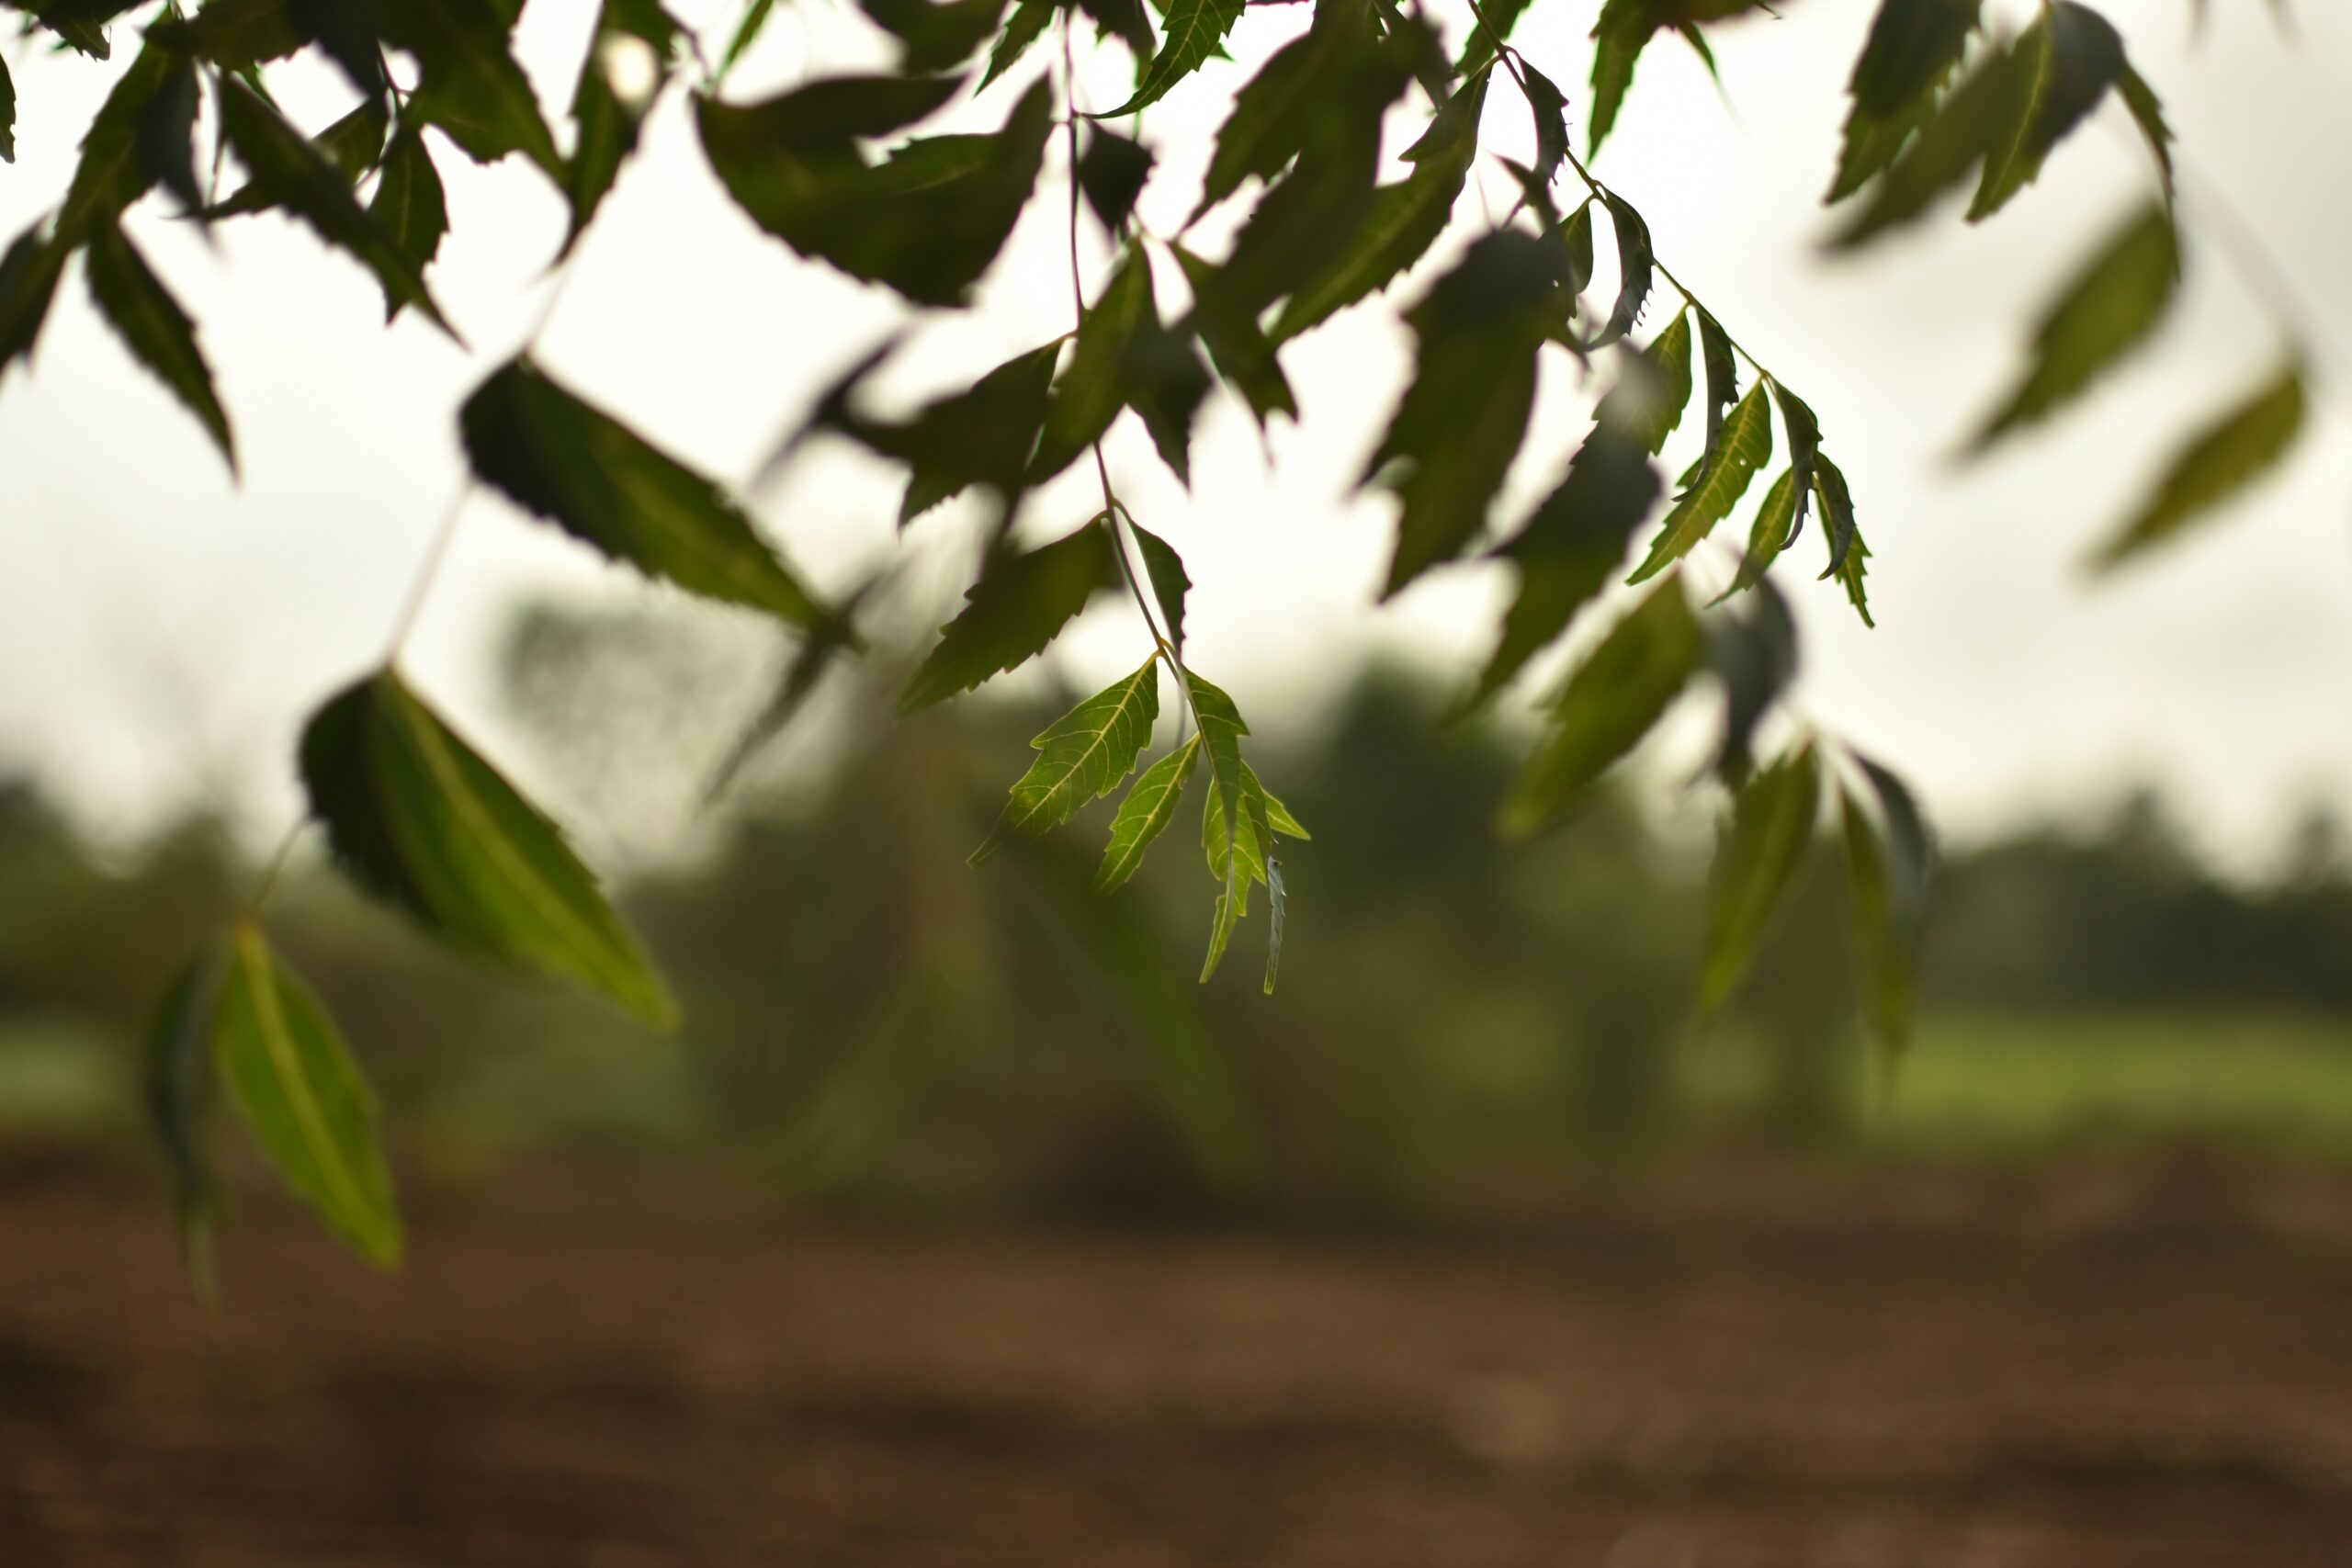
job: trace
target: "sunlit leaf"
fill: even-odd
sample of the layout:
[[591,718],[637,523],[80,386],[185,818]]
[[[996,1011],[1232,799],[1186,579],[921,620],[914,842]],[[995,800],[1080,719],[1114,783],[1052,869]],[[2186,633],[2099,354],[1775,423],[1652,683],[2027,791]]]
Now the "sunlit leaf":
[[[355,185],[384,157],[389,121],[381,100],[366,100],[311,139],[311,145],[334,167],[345,175],[346,184]],[[228,197],[208,209],[202,214],[211,220],[269,209],[275,203],[262,193],[257,184],[249,181]]]
[[1693,390],[1692,346],[1690,311],[1679,314],[1652,344],[1642,360],[1646,371],[1637,400],[1647,420],[1635,422],[1639,438],[1653,455],[1660,452],[1680,422]]
[[2032,364],[2025,378],[1973,440],[1973,449],[1980,452],[2011,432],[2039,423],[2080,395],[2100,376],[2154,333],[2178,288],[2181,259],[2172,219],[2162,208],[2151,206],[2109,240],[2035,324]]
[[1795,478],[1793,469],[1784,470],[1770,488],[1751,528],[1749,542],[1733,582],[1718,599],[1718,603],[1763,582],[1772,563],[1795,539],[1797,514]]
[[1771,419],[1764,384],[1758,380],[1734,409],[1695,483],[1679,497],[1663,524],[1659,536],[1630,581],[1639,582],[1657,574],[1690,552],[1726,517],[1772,454]]
[[521,972],[582,982],[659,1028],[673,1025],[677,1010],[666,988],[559,829],[409,690],[397,674],[386,670],[345,688],[314,714],[302,737],[300,762],[312,813],[324,826],[334,854],[359,882],[412,914],[427,931],[478,957]]
[[2307,400],[2301,367],[2289,367],[2259,393],[2200,433],[2171,463],[2146,501],[2094,558],[2093,568],[2102,573],[2180,533],[2276,467],[2294,443],[2305,422]]
[[326,1010],[305,984],[280,963],[257,930],[244,924],[233,937],[233,958],[213,1025],[212,1041],[221,1079],[290,1189],[312,1207],[335,1233],[378,1266],[391,1267],[401,1260],[402,1234],[390,1177],[379,1146],[375,1100]]
[[1181,81],[1222,51],[1224,39],[1243,14],[1243,0],[1170,0],[1163,14],[1163,37],[1132,98],[1098,117],[1114,118],[1131,114],[1157,101]]
[[1704,957],[1700,986],[1702,1009],[1709,1013],[1720,1008],[1747,972],[1781,905],[1813,837],[1820,807],[1820,762],[1809,742],[1749,780],[1737,793],[1732,820],[1720,843],[1710,879]]
[[943,636],[898,698],[897,711],[906,715],[973,688],[998,673],[1010,671],[1043,650],[1099,590],[1114,585],[1116,569],[1105,520],[1093,522],[1052,544],[1026,553],[1002,549],[993,556],[967,593],[964,611],[942,628]]
[[612,558],[698,594],[764,611],[798,626],[815,627],[829,616],[759,536],[746,514],[718,488],[550,379],[526,358],[503,366],[467,400],[458,423],[474,474],[527,509]]
[[1145,770],[1130,787],[1112,822],[1110,842],[1093,886],[1105,894],[1123,885],[1135,874],[1150,844],[1170,824],[1202,751],[1197,730],[1184,743]]
[[150,160],[141,157],[141,129],[153,102],[176,70],[174,54],[151,42],[143,46],[100,106],[82,141],[80,158],[57,218],[57,233],[70,245],[81,243],[96,227],[114,220],[155,182]]
[[233,435],[195,334],[194,323],[115,224],[107,220],[93,228],[86,250],[86,278],[99,311],[127,347],[201,423],[234,475],[238,467]]
[[1132,771],[1149,740],[1158,716],[1159,655],[1155,654],[1132,674],[1084,701],[1030,741],[1041,756],[1011,789],[1011,796],[989,838],[969,858],[975,867],[998,857],[1016,838],[1035,838],[1068,820],[1080,807],[1113,791]]

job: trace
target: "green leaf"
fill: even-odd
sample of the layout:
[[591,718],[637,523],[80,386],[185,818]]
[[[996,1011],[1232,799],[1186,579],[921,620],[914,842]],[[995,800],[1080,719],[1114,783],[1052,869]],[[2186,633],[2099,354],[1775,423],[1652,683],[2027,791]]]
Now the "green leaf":
[[1100,589],[1114,585],[1116,567],[1104,519],[1097,519],[1057,542],[1026,553],[999,550],[967,593],[966,609],[942,629],[943,636],[898,698],[897,710],[902,716],[978,686],[995,674],[1010,671],[1042,651]]
[[1077,459],[1106,432],[1124,404],[1123,371],[1130,344],[1148,321],[1156,323],[1152,279],[1148,258],[1140,246],[1130,246],[1117,272],[1086,313],[1077,333],[1069,364],[1054,386],[1027,479],[1041,484]]
[[377,1140],[375,1099],[324,1008],[300,978],[280,964],[258,931],[245,924],[233,936],[233,960],[213,1026],[213,1044],[221,1077],[290,1190],[314,1208],[329,1227],[374,1264],[388,1268],[399,1263],[403,1241],[391,1180]]
[[1053,117],[1051,93],[1042,81],[1023,95],[1001,133],[917,138],[877,164],[867,165],[852,138],[879,135],[945,101],[958,84],[924,81],[880,84],[852,79],[816,85],[748,108],[698,98],[697,121],[706,153],[732,197],[755,221],[804,254],[824,259],[854,277],[887,284],[918,304],[957,305],[993,261],[1034,192]]
[[947,70],[962,64],[996,33],[1007,0],[859,0],[863,9],[879,26],[898,39],[902,46],[900,71],[905,73]]
[[[1183,673],[1203,752],[1210,770],[1210,790],[1204,820],[1205,836],[1211,811],[1224,821],[1240,820],[1243,783],[1239,739],[1250,731],[1228,694],[1188,669]],[[1225,951],[1246,898],[1248,881],[1238,848],[1239,835],[1230,835],[1223,866],[1212,865],[1223,886],[1215,907],[1210,949],[1200,978],[1204,982],[1212,975]]]
[[1827,199],[1834,203],[1853,195],[1872,176],[1885,170],[1934,112],[1938,94],[1960,64],[1977,23],[1982,0],[1883,0],[1848,88],[1853,103],[1845,129],[1839,167]]
[[1712,451],[1718,447],[1725,414],[1738,402],[1737,370],[1732,344],[1721,327],[1702,307],[1697,310],[1702,360],[1706,378],[1708,420],[1707,450]]
[[2285,457],[2304,424],[2307,399],[2301,367],[2290,367],[2259,393],[2203,431],[2173,461],[2142,507],[2093,558],[2094,570],[2103,573],[2179,534],[2191,524],[2254,483]]
[[1556,177],[1569,149],[1565,116],[1566,101],[1559,87],[1534,67],[1523,62],[1521,68],[1524,78],[1527,102],[1534,121],[1535,152],[1532,169],[1536,184],[1548,187]]
[[1592,34],[1595,45],[1592,72],[1593,96],[1590,110],[1589,156],[1596,154],[1614,125],[1634,74],[1636,61],[1657,28],[1654,0],[1605,0]]
[[1593,431],[1572,461],[1565,479],[1536,510],[1522,531],[1497,553],[1515,562],[1520,577],[1518,592],[1504,620],[1498,643],[1473,690],[1456,705],[1456,717],[1476,711],[1509,683],[1533,656],[1565,631],[1577,612],[1593,600],[1622,566],[1633,532],[1650,513],[1662,488],[1660,476],[1634,442],[1603,423]]
[[143,46],[101,105],[81,143],[81,156],[57,219],[57,232],[69,247],[82,244],[97,226],[114,220],[155,182],[151,160],[141,156],[141,130],[153,104],[175,72],[175,56],[151,42]]
[[359,882],[409,911],[427,931],[479,958],[521,972],[582,982],[658,1028],[673,1027],[677,1010],[666,988],[559,829],[407,688],[397,674],[387,669],[344,690],[314,714],[301,739],[300,766],[312,813],[323,825],[334,854]]
[[1636,210],[1611,193],[1604,198],[1611,218],[1617,246],[1621,277],[1620,291],[1611,317],[1593,346],[1598,346],[1617,341],[1630,333],[1653,287],[1655,266],[1650,237],[1645,221]]
[[420,82],[405,104],[407,112],[442,130],[476,162],[489,164],[520,151],[562,188],[567,176],[530,83],[509,51],[514,17],[495,0],[376,0],[384,39],[416,56]]
[[2175,174],[2172,147],[2175,138],[2164,112],[2161,101],[2144,78],[2127,63],[2119,74],[2118,88],[2157,166],[2168,201],[2174,192]]
[[1891,1062],[1906,1045],[1916,994],[1918,961],[1934,866],[1934,847],[1923,818],[1903,781],[1875,761],[1857,756],[1869,794],[1849,787],[1841,791],[1840,812],[1850,926],[1865,1002],[1865,1015],[1883,1060]]
[[2069,0],[2057,0],[2020,39],[2011,58],[2018,79],[2008,101],[2010,118],[1990,142],[1979,188],[1967,218],[1973,223],[1996,212],[2035,177],[2052,148],[2098,105],[2125,67],[2122,40],[2104,17]]
[[314,40],[312,30],[307,27],[295,0],[207,0],[200,9],[187,18],[166,17],[149,24],[146,39],[231,72],[242,72],[296,53]]
[[1817,461],[1814,490],[1825,518],[1825,533],[1829,542],[1830,560],[1821,578],[1836,577],[1845,586],[1849,598],[1866,626],[1874,626],[1864,585],[1867,559],[1871,553],[1857,530],[1850,496],[1843,474],[1826,455]]
[[1724,691],[1724,737],[1713,766],[1726,784],[1738,787],[1748,778],[1752,766],[1751,739],[1765,713],[1794,677],[1799,661],[1798,636],[1784,596],[1767,581],[1743,604],[1742,609],[1709,617],[1704,626],[1707,662]]
[[[444,189],[433,160],[418,129],[404,124],[385,152],[382,173],[368,209],[392,237],[404,257],[419,275],[433,263],[448,227]],[[403,303],[399,295],[387,291],[388,320],[396,317]]]
[[1736,506],[1760,468],[1770,459],[1774,446],[1765,386],[1759,379],[1734,409],[1694,484],[1685,491],[1668,514],[1649,554],[1629,581],[1637,583],[1657,574],[1696,547]]
[[1939,102],[1936,111],[1888,168],[1863,208],[1832,241],[1833,249],[1851,250],[1918,219],[1982,164],[2005,130],[2018,122],[2026,96],[2025,71],[2019,52],[2026,45],[2022,39],[2016,47],[1994,50]]
[[1477,534],[1524,436],[1533,400],[1543,308],[1556,287],[1555,257],[1541,239],[1516,230],[1501,230],[1482,237],[1408,314],[1419,344],[1415,376],[1360,483],[1368,483],[1393,461],[1404,468],[1390,483],[1402,502],[1395,555],[1382,597],[1387,599],[1433,564],[1451,558]]
[[1077,176],[1087,204],[1103,226],[1114,238],[1121,234],[1146,184],[1154,162],[1154,154],[1140,143],[1097,126],[1090,131],[1077,167]]
[[[571,101],[571,117],[577,132],[573,152],[563,166],[563,185],[571,213],[562,254],[568,254],[614,186],[622,164],[636,149],[643,118],[673,67],[682,27],[656,0],[604,0]],[[642,44],[656,62],[657,76],[642,97],[624,102],[613,86],[610,71],[614,49],[630,39]]]
[[1080,807],[1111,792],[1134,771],[1136,761],[1149,742],[1158,716],[1159,656],[1155,653],[1134,673],[1084,701],[1030,741],[1041,756],[1011,789],[1011,796],[989,839],[968,858],[975,867],[996,858],[1016,838],[1035,838],[1068,820]]
[[417,308],[437,325],[456,335],[425,288],[420,271],[382,222],[359,207],[347,178],[242,81],[232,77],[220,79],[218,96],[222,123],[231,144],[247,166],[258,195],[301,219],[324,240],[354,255],[378,277],[389,299]]
[[218,1207],[217,1184],[208,1146],[208,1127],[215,1088],[212,1035],[232,956],[227,942],[209,942],[167,984],[150,1021],[141,1055],[141,1092],[149,1129],[164,1162],[183,1247],[200,1292],[208,1290],[208,1235]]
[[1783,470],[1768,491],[1751,530],[1748,546],[1734,581],[1714,603],[1721,603],[1764,581],[1771,564],[1796,538],[1798,524],[1795,476],[1793,468]]
[[1748,970],[1782,903],[1814,833],[1820,807],[1820,763],[1809,742],[1751,779],[1737,794],[1731,826],[1719,845],[1710,879],[1704,957],[1700,988],[1702,1011],[1718,1010]]
[[1095,23],[1098,38],[1121,39],[1133,58],[1135,80],[1141,81],[1155,52],[1155,32],[1141,0],[1076,0],[1077,9]]
[[775,0],[752,0],[722,55],[718,73],[718,83],[722,83],[761,36],[773,14]]
[[2036,323],[2031,370],[1971,443],[1971,452],[1981,453],[2008,433],[2040,423],[2085,391],[2098,378],[2154,333],[2178,288],[2181,258],[2172,218],[2162,207],[2151,206],[2112,237]]
[[[1273,413],[1282,412],[1295,418],[1299,409],[1272,344],[1255,319],[1243,314],[1193,319],[1216,371],[1244,400],[1262,430]],[[1182,246],[1170,245],[1195,298],[1215,290],[1214,268]]]
[[1127,116],[1157,101],[1182,79],[1196,71],[1212,57],[1223,53],[1223,41],[1243,13],[1244,0],[1170,0],[1163,14],[1163,33],[1159,52],[1153,57],[1131,99],[1096,117],[1105,118]]
[[1808,405],[1777,380],[1769,381],[1772,394],[1781,412],[1791,458],[1792,516],[1788,528],[1788,541],[1792,543],[1803,528],[1813,490],[1814,476],[1820,452],[1820,433],[1817,418]]
[[1270,856],[1268,862],[1269,911],[1269,945],[1262,990],[1268,996],[1274,994],[1284,938],[1286,917],[1286,891],[1283,875],[1278,862]]
[[1211,976],[1229,940],[1234,924],[1247,914],[1248,888],[1252,882],[1268,886],[1270,897],[1270,949],[1266,985],[1270,993],[1279,964],[1284,918],[1285,894],[1278,858],[1272,849],[1277,829],[1305,840],[1308,835],[1264,786],[1252,768],[1245,761],[1238,765],[1241,787],[1238,829],[1228,836],[1224,805],[1213,791],[1204,811],[1204,845],[1212,874],[1226,884],[1216,905],[1211,953],[1202,978]]
[[108,220],[94,228],[87,245],[86,274],[92,296],[102,314],[127,347],[202,424],[234,475],[238,467],[233,435],[215,389],[211,372],[198,344],[192,321],[116,225]]
[[498,370],[470,396],[459,413],[462,439],[475,475],[524,507],[611,557],[699,595],[762,610],[803,628],[823,626],[830,617],[757,533],[747,515],[708,479],[690,470],[550,379],[527,359],[517,358]]
[[1113,820],[1109,845],[1093,884],[1098,892],[1107,893],[1125,884],[1135,874],[1150,844],[1171,821],[1202,750],[1197,731],[1176,749],[1144,771],[1130,787]]
[[[365,100],[311,139],[311,145],[354,186],[384,157],[389,121],[381,100]],[[205,210],[202,216],[212,220],[270,209],[275,202],[262,194],[257,185],[250,181],[232,195]]]
[[1018,62],[1038,39],[1057,13],[1059,7],[1050,0],[1019,0],[992,49],[978,90],[983,91]]
[[1693,390],[1692,344],[1689,311],[1682,312],[1652,344],[1641,361],[1648,372],[1638,390],[1637,400],[1647,422],[1637,425],[1640,439],[1653,455],[1659,453],[1679,423]]
[[12,242],[5,255],[0,255],[0,375],[19,357],[30,359],[72,248],[62,238],[43,233],[44,222],[38,220]]
[[148,181],[172,192],[184,213],[199,213],[205,203],[196,175],[194,133],[198,104],[198,89],[195,69],[186,62],[175,61],[141,115],[135,134],[134,153]]
[[933,401],[904,424],[885,426],[861,421],[847,423],[844,430],[877,452],[907,464],[910,470],[899,517],[900,526],[973,485],[987,485],[1009,506],[1024,488],[1023,477],[1045,417],[1049,389],[1061,346],[1058,341],[1017,356],[986,374],[968,390]]
[[16,158],[15,127],[17,96],[14,84],[4,59],[0,59],[0,161],[13,163]]
[[1212,378],[1191,335],[1160,326],[1153,310],[1127,345],[1119,371],[1125,400],[1141,418],[1159,455],[1182,484],[1189,486],[1189,449],[1192,426],[1213,385]]
[[1667,579],[1617,625],[1565,684],[1550,707],[1550,732],[1513,782],[1499,814],[1498,827],[1506,837],[1525,838],[1544,827],[1634,747],[1679,696],[1697,670],[1702,646],[1698,625],[1678,576]]
[[1129,519],[1129,524],[1144,559],[1148,577],[1167,626],[1171,645],[1181,661],[1184,635],[1183,628],[1187,593],[1192,584],[1180,556],[1164,539]]
[[1328,80],[1331,56],[1347,35],[1329,23],[1340,15],[1338,7],[1319,8],[1310,31],[1276,51],[1234,96],[1232,107],[1219,129],[1191,220],[1194,220],[1235,193],[1249,177],[1271,181],[1296,156],[1306,141],[1313,113],[1323,106],[1315,92],[1318,77]]

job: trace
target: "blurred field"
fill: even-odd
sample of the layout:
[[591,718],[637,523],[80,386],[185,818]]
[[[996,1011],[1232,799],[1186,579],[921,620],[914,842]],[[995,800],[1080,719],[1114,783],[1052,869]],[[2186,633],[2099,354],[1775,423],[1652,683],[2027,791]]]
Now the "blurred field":
[[787,1220],[737,1184],[667,1168],[529,1164],[472,1198],[411,1192],[423,1243],[403,1276],[370,1278],[264,1189],[244,1202],[219,1316],[194,1309],[155,1204],[135,1168],[19,1152],[0,1186],[0,1562],[46,1565],[1012,1564],[1067,1563],[2050,1565],[2339,1564],[2352,1509],[2352,1179],[2192,1159],[1975,1175],[1698,1162],[1564,1205],[1542,1227],[1470,1236],[824,1226]]

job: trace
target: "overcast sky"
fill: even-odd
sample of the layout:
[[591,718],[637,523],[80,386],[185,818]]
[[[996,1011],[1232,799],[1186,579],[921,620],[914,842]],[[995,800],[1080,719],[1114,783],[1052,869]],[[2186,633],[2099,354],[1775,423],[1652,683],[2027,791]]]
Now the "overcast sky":
[[[1911,773],[1943,822],[1966,834],[2025,814],[2100,802],[2143,777],[2170,786],[2201,840],[2243,863],[2266,855],[2295,807],[2322,797],[2352,813],[2352,457],[2338,345],[2352,342],[2352,220],[2340,196],[2352,130],[2352,7],[2303,5],[2299,42],[2280,39],[2263,4],[2225,4],[2192,48],[2187,0],[2109,0],[2182,134],[2192,251],[2187,300],[2157,344],[2078,412],[1976,468],[1955,469],[1949,452],[2015,372],[2032,312],[2080,256],[2152,190],[2146,158],[2116,105],[2064,147],[2037,186],[1981,231],[1950,212],[1855,263],[1822,259],[1825,188],[1869,0],[1804,0],[1716,35],[1728,105],[1683,47],[1654,46],[1600,170],[1647,215],[1660,256],[1818,412],[1871,544],[1876,632],[1861,630],[1833,587],[1783,570],[1808,639],[1802,708]],[[452,412],[532,320],[563,219],[554,194],[520,163],[482,171],[438,143],[455,230],[430,280],[470,352],[410,318],[386,332],[376,287],[356,265],[275,216],[222,226],[215,250],[147,202],[129,227],[194,315],[240,436],[244,480],[233,486],[198,428],[114,342],[70,274],[33,367],[0,382],[0,768],[30,772],[107,829],[130,830],[195,788],[240,793],[258,823],[291,815],[290,744],[311,706],[376,658],[433,527],[459,482]],[[1389,547],[1385,509],[1348,495],[1410,358],[1388,311],[1362,309],[1285,357],[1312,423],[1261,442],[1237,404],[1213,403],[1197,435],[1194,493],[1176,491],[1130,421],[1110,444],[1123,495],[1191,564],[1193,662],[1234,693],[1260,729],[1306,718],[1374,645],[1462,667],[1487,649],[1504,581],[1484,569],[1436,574],[1385,610],[1370,603]],[[542,353],[560,374],[693,464],[743,481],[818,387],[892,326],[898,308],[756,232],[718,188],[673,96],[587,241]],[[2198,538],[2101,588],[2078,570],[2185,432],[2263,377],[2281,350],[2261,302],[2203,233],[2216,190],[2262,236],[2322,334],[2312,427],[2290,470]],[[408,660],[439,703],[496,750],[503,730],[486,671],[504,608],[529,592],[621,602],[654,592],[487,496],[473,500]],[[1058,204],[1041,203],[988,280],[978,310],[928,332],[890,386],[903,396],[950,386],[1067,328],[1069,306]],[[797,466],[761,509],[795,563],[833,583],[890,549],[896,491],[881,468],[838,451]],[[19,96],[18,163],[0,171],[0,239],[55,204],[113,68],[7,44]],[[1172,230],[1231,87],[1306,19],[1304,6],[1251,7],[1221,63],[1149,128],[1168,153],[1145,215]],[[882,57],[848,9],[814,1],[781,17],[729,92],[747,96]],[[1549,364],[1539,423],[1510,491],[1522,505],[1553,484],[1585,427],[1582,391]],[[520,51],[548,103],[567,101],[592,6],[532,0]],[[1580,103],[1592,3],[1541,0],[1515,40]],[[1073,682],[1130,669],[1141,651],[1130,613],[1106,604],[1059,653]],[[300,65],[282,73],[288,107],[312,127],[342,111],[340,79]],[[954,515],[910,535],[943,587],[971,560]],[[1515,93],[1498,88],[1487,104],[1488,144],[1523,152],[1528,134]],[[1075,479],[1035,502],[1038,528],[1060,532],[1090,511]],[[1092,103],[1117,93],[1125,63],[1109,50],[1083,74]],[[1001,116],[1018,90],[997,86],[972,123]],[[735,6],[675,5],[690,22]]]

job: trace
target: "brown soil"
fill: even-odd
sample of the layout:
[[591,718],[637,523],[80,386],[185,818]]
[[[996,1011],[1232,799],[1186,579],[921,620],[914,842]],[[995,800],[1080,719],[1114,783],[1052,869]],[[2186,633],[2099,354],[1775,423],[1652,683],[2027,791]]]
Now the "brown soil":
[[1020,1564],[1870,1565],[2339,1564],[2352,1562],[2352,1179],[2075,1173],[2064,1179],[1713,1176],[1581,1208],[1534,1231],[1471,1240],[829,1229],[782,1221],[733,1192],[663,1174],[510,1172],[474,1201],[413,1201],[414,1259],[390,1280],[352,1265],[266,1190],[247,1201],[224,1255],[228,1299],[210,1320],[194,1308],[149,1186],[105,1168],[20,1158],[0,1164],[0,1565],[235,1565]]

